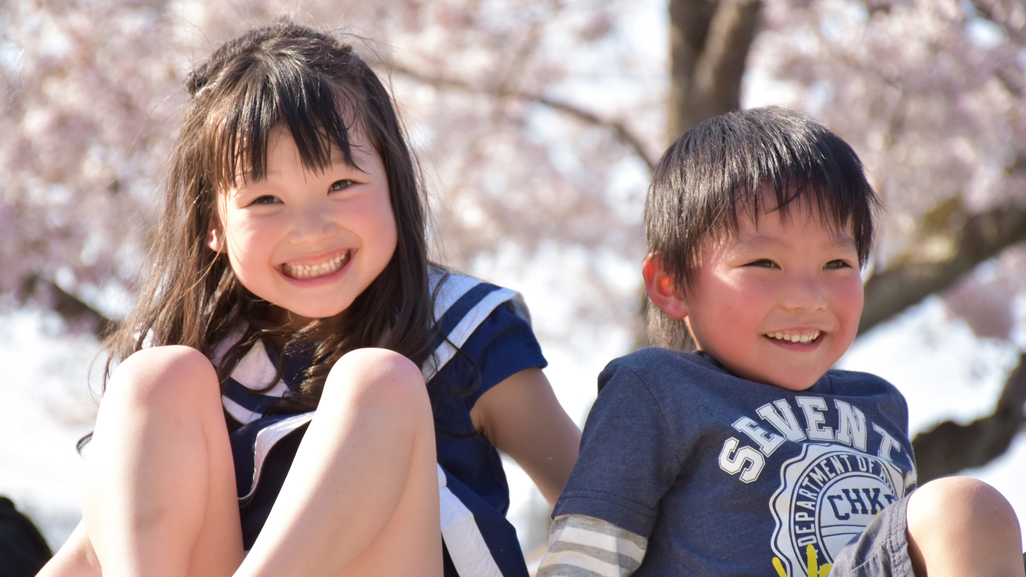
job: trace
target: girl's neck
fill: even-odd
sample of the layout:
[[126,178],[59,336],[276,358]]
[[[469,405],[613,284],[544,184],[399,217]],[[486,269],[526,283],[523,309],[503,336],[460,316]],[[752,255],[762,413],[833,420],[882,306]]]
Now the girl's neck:
[[269,317],[274,326],[281,329],[275,332],[283,334],[287,337],[291,337],[291,335],[303,329],[316,320],[310,318],[302,317],[283,308],[274,305]]

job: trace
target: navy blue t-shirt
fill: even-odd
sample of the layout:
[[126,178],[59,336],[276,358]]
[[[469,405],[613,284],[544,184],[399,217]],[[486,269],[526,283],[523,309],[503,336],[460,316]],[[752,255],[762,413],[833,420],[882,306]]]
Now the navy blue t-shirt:
[[[446,487],[474,517],[481,543],[446,543],[445,577],[456,577],[460,556],[459,547],[477,547],[494,560],[488,562],[505,576],[527,576],[527,571],[514,528],[504,519],[509,506],[509,489],[498,450],[475,430],[469,413],[478,399],[494,386],[521,370],[547,365],[530,325],[529,316],[518,293],[468,277],[434,270],[433,277],[443,285],[436,293],[436,315],[439,331],[435,354],[422,366],[435,418],[438,462],[445,473]],[[276,358],[260,342],[244,356],[232,374],[221,397],[226,411],[244,425],[230,434],[236,473],[245,547],[248,551],[259,533],[280,490],[312,413],[263,415],[270,405],[297,387],[303,367],[301,362],[286,364],[282,380],[268,391],[256,392],[274,379]],[[463,558],[480,558],[480,551],[468,551]]]
[[704,353],[684,353],[651,347],[610,362],[599,377],[600,391],[583,430],[580,456],[552,515],[584,515],[601,519],[648,539],[647,553],[635,576],[698,575],[774,575],[774,558],[790,575],[801,574],[811,544],[821,563],[828,562],[887,505],[903,497],[915,484],[914,460],[907,434],[907,407],[901,394],[883,379],[864,373],[831,370],[810,388],[799,392],[737,378]]

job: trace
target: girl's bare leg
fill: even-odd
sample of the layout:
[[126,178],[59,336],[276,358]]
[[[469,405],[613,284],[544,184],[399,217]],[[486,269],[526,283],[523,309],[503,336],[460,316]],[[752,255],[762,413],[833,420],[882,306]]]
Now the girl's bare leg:
[[233,462],[220,400],[220,392],[214,368],[204,355],[191,348],[174,346],[145,349],[130,356],[115,371],[104,394],[91,443],[87,449],[83,518],[88,544],[102,568],[103,577],[128,576],[164,577],[198,577],[231,575],[243,558]]
[[62,546],[35,577],[99,577],[101,573],[98,561],[86,534],[84,523],[80,522]]
[[304,437],[284,485],[260,535],[239,570],[237,575],[298,576],[372,575],[441,576],[442,561],[434,429],[430,405],[421,372],[411,361],[393,352],[379,349],[360,349],[341,358],[329,375],[315,416]]
[[1023,556],[1021,550],[1021,530],[1013,509],[1000,493],[985,483],[968,477],[953,477],[931,481],[914,492],[908,503],[907,522],[909,549],[916,575],[934,577],[959,576],[1024,577]]

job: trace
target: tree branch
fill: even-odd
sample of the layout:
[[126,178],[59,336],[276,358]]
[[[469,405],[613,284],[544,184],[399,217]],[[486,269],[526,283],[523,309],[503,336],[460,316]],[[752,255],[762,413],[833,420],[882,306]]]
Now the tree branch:
[[[996,255],[1006,248],[1026,239],[1026,208],[1010,205],[989,212],[973,215],[964,224],[953,258],[942,262],[906,264],[873,276],[866,284],[866,300],[859,332],[865,331],[916,303],[926,296],[943,290],[981,262]],[[920,433],[913,440],[913,448],[916,455],[919,483],[956,473],[964,469],[984,466],[1005,452],[1026,421],[1024,406],[1026,402],[1026,367],[1022,364],[1026,357],[1024,353],[1018,366],[1008,378],[993,413],[965,425],[946,420],[931,430]]]
[[942,291],[981,262],[998,254],[1006,248],[1026,239],[1026,208],[1010,204],[998,209],[970,216],[963,227],[954,255],[946,261],[927,263],[909,263],[879,272],[870,278],[865,285],[865,304],[859,328],[861,334],[920,301],[928,295]]
[[49,308],[61,316],[65,322],[74,327],[89,331],[101,340],[111,333],[117,325],[113,320],[65,290],[55,283],[37,276],[32,276],[24,281],[22,293],[24,299],[35,297],[47,302]]
[[1023,354],[1017,367],[1008,378],[992,415],[974,421],[967,425],[961,425],[947,420],[931,430],[916,435],[912,442],[917,464],[919,484],[941,477],[954,474],[964,469],[982,467],[1005,452],[1026,421],[1024,406],[1026,402],[1026,354]]
[[1009,22],[1007,18],[1007,14],[1001,14],[994,0],[971,0],[971,3],[980,17],[994,24],[1003,30],[1010,38],[1015,40],[1020,45],[1026,44],[1026,32],[1022,28]]
[[650,171],[654,170],[658,159],[649,155],[639,139],[634,136],[622,122],[604,120],[593,113],[579,108],[574,105],[542,97],[533,98],[526,95],[519,96],[525,98],[572,116],[582,122],[612,131],[623,145],[632,150],[637,156],[643,160]]
[[453,89],[473,94],[486,95],[501,99],[512,99],[537,103],[565,114],[587,124],[613,132],[619,142],[628,148],[646,163],[649,170],[653,169],[657,160],[648,153],[640,140],[622,122],[603,119],[594,113],[583,109],[575,105],[520,91],[477,87],[461,80],[426,74],[401,65],[394,64],[389,68],[394,72],[428,85],[443,89]]
[[[1019,25],[1010,22],[1008,11],[1000,8],[994,0],[971,0],[972,5],[980,18],[989,22],[1000,28],[1015,45],[1021,49],[1026,46],[1026,31]],[[995,76],[1008,90],[1013,95],[1022,97],[1025,87],[1020,66],[995,71]]]

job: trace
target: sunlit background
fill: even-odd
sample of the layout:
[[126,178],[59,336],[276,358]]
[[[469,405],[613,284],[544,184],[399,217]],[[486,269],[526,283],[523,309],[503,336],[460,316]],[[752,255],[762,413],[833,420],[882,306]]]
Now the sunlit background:
[[[281,15],[358,34],[361,53],[387,71],[423,168],[435,215],[432,233],[439,261],[524,293],[549,364],[546,372],[568,414],[583,424],[602,365],[636,346],[640,333],[641,205],[651,165],[668,142],[677,115],[669,114],[671,21],[666,0],[507,0],[240,1],[214,6],[198,1],[8,0],[0,5],[0,252],[0,489],[35,520],[56,550],[80,518],[79,493],[82,465],[74,443],[92,427],[98,396],[98,373],[89,369],[99,350],[88,309],[115,319],[129,307],[147,225],[154,220],[154,193],[182,97],[182,76],[225,38]],[[880,322],[861,335],[840,366],[879,374],[897,385],[909,400],[912,435],[949,420],[963,424],[989,416],[1026,347],[1026,6],[1023,1],[875,0],[727,1],[755,23],[748,40],[724,44],[742,52],[739,105],[783,104],[810,112],[850,142],[862,157],[885,204],[879,246],[867,273],[867,315]],[[1019,429],[1007,451],[983,467],[960,471],[996,485],[1026,521],[1026,444],[1019,403]],[[548,507],[524,474],[510,462],[513,518],[527,553],[545,543]],[[730,23],[711,17],[703,52],[692,54],[692,85],[718,81],[714,40]],[[716,3],[674,1],[686,8]]]

